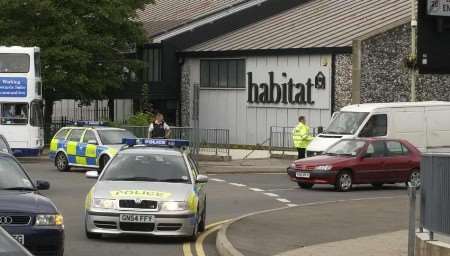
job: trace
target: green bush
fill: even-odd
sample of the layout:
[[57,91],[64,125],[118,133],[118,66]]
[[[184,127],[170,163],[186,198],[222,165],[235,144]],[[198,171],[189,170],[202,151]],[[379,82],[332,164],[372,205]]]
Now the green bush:
[[152,122],[154,121],[154,115],[150,113],[147,113],[139,112],[129,118],[127,122],[127,125],[134,126],[147,126]]

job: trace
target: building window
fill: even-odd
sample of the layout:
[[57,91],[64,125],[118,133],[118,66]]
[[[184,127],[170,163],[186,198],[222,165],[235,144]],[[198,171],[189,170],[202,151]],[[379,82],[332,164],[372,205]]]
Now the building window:
[[200,65],[200,81],[201,87],[208,88],[245,88],[245,60],[239,59],[221,59],[219,60],[201,60]]
[[159,48],[148,48],[144,49],[144,81],[149,82],[154,82],[161,81],[161,49]]

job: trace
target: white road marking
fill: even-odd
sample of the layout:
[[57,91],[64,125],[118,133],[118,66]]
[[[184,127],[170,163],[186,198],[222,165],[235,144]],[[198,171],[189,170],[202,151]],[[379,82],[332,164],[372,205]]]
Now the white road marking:
[[212,178],[210,179],[213,181],[220,182],[224,182],[226,181],[222,179]]
[[298,188],[281,188],[277,189],[269,189],[265,190],[268,192],[281,191],[287,191],[298,190]]
[[246,187],[247,185],[242,184],[238,183],[228,183],[231,185],[239,187]]
[[272,193],[263,193],[266,195],[272,197],[278,197],[279,195]]
[[248,188],[251,190],[257,192],[263,192],[264,190],[263,189],[255,188]]
[[298,204],[287,204],[288,207],[294,207],[298,206]]
[[290,203],[291,201],[286,199],[280,198],[277,199],[277,200],[284,203]]

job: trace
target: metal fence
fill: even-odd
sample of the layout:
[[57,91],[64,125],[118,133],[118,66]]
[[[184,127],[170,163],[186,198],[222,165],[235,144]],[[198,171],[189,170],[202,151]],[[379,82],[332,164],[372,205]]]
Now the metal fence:
[[[229,130],[225,129],[199,129],[199,141],[198,143],[200,152],[206,153],[214,155],[223,155],[230,156],[230,141]],[[171,133],[170,138],[175,139],[183,139],[188,140],[194,142],[195,129],[191,127],[171,127]],[[148,136],[148,126],[122,126],[122,128],[127,129],[138,137],[144,138]]]
[[[296,127],[282,127],[272,126],[270,130],[269,150],[270,152],[275,151],[294,151],[295,149],[293,143],[292,130]],[[310,130],[312,136],[316,136],[321,130],[323,128],[319,127],[315,127]]]
[[450,154],[424,154],[421,164],[421,193],[420,220],[421,228],[424,228],[430,231],[430,237],[433,237],[433,233],[435,232],[447,235],[450,235]]
[[[199,140],[197,144],[199,148],[199,152],[205,153],[218,156],[221,155],[230,156],[230,139],[229,130],[225,129],[199,129],[199,133],[198,136]],[[45,142],[47,146],[50,143],[51,139],[58,130],[66,126],[73,125],[73,121],[66,118],[61,118],[56,120],[53,120],[51,124],[45,125]],[[194,143],[195,131],[193,127],[171,127],[171,133],[170,138],[175,139],[183,139],[188,140]],[[144,138],[148,136],[148,126],[127,126],[125,125],[120,127],[128,130],[140,138]]]

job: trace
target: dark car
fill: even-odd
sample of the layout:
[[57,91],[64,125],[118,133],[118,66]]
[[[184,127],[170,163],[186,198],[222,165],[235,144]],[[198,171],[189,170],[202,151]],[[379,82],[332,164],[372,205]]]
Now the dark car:
[[0,225],[20,243],[36,256],[43,255],[55,255],[59,256],[63,255],[64,249],[64,229],[62,216],[52,202],[47,198],[41,195],[38,191],[49,189],[50,185],[48,182],[40,181],[33,182],[23,168],[12,155],[0,152]]
[[289,176],[291,180],[297,182],[300,187],[307,189],[312,188],[314,184],[330,184],[335,186],[338,191],[347,191],[351,189],[353,184],[371,184],[376,187],[380,187],[384,184],[404,183],[411,182],[420,187],[420,165],[421,155],[420,151],[407,141],[403,140],[399,140],[375,138],[367,139],[355,139],[341,140],[329,148],[324,154],[317,156],[295,161],[287,170]]
[[0,228],[0,256],[33,256],[32,254],[27,251],[24,247],[13,238],[1,227]]
[[10,147],[8,142],[4,136],[0,134],[0,152],[7,153],[8,153],[12,155],[13,153]]

